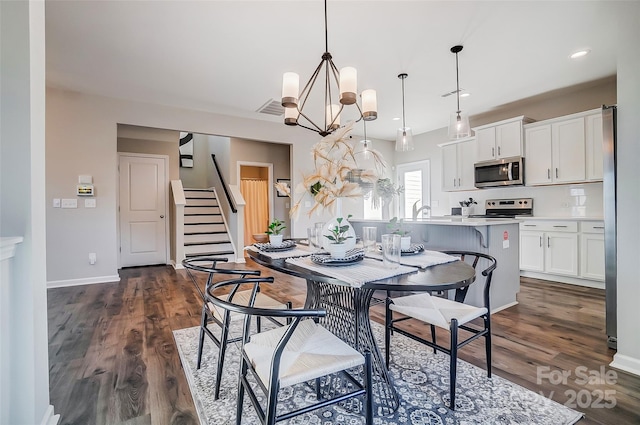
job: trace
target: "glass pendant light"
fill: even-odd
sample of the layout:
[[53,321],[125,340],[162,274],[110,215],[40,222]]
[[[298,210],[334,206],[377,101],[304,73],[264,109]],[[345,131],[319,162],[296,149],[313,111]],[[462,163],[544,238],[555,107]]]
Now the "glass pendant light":
[[365,161],[366,160],[370,159],[371,157],[372,142],[371,141],[367,139],[366,126],[366,120],[363,120],[364,134],[364,139],[359,142],[363,144],[363,150],[362,150]]
[[462,113],[460,109],[460,91],[459,84],[458,61],[458,54],[464,47],[460,45],[456,45],[449,50],[456,55],[456,88],[457,110],[451,114],[448,134],[450,139],[453,140],[465,138],[470,136],[470,128],[468,115]]
[[405,120],[405,96],[404,81],[408,74],[402,73],[397,76],[402,80],[402,127],[398,129],[397,133],[395,149],[397,151],[410,151],[414,149],[413,140],[412,135],[411,128],[407,127]]

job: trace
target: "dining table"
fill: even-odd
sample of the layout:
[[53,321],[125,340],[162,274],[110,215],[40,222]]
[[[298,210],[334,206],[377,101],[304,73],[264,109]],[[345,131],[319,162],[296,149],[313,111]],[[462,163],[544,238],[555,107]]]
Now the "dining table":
[[[347,266],[337,267],[311,263],[305,253],[312,254],[312,248],[298,244],[295,250],[296,258],[287,258],[285,251],[276,255],[256,249],[247,249],[248,257],[257,263],[270,269],[306,280],[306,292],[305,309],[324,309],[327,315],[319,320],[323,326],[362,353],[370,352],[372,356],[374,406],[378,416],[386,416],[396,411],[400,404],[395,387],[375,338],[369,315],[369,311],[377,291],[382,291],[386,296],[395,292],[424,292],[455,291],[454,296],[457,301],[462,301],[468,288],[475,280],[475,269],[469,264],[457,259],[441,264],[424,267],[401,265],[393,269],[387,269],[376,255],[366,255],[363,260]],[[356,276],[354,280],[345,276]]]

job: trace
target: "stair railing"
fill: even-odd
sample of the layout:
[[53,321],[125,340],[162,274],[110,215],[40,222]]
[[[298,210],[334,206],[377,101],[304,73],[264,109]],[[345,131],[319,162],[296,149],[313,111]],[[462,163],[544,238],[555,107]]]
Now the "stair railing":
[[186,203],[183,187],[181,180],[171,180],[171,189],[173,202],[170,204],[173,211],[172,215],[174,220],[173,227],[173,235],[172,240],[174,257],[171,261],[175,269],[183,269],[182,261],[185,257],[184,244],[184,210]]
[[228,186],[223,176],[220,168],[215,158],[215,154],[211,154],[212,160],[214,164],[214,167],[216,170],[226,197],[229,204],[230,208],[233,213],[237,213],[237,208],[236,203],[231,194]]

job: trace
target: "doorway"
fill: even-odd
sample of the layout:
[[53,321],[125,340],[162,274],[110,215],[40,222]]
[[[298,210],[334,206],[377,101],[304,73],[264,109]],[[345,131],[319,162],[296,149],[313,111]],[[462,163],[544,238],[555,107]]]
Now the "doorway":
[[163,155],[149,155],[129,153],[119,155],[119,195],[120,267],[127,267],[160,264],[167,264],[168,254],[167,236],[168,232],[168,188],[169,182],[167,170],[168,166],[168,157]]
[[[404,192],[399,195],[399,218],[412,219],[413,211],[414,204],[418,210],[423,206],[430,206],[430,163],[428,159],[423,161],[401,164],[397,165],[397,182],[404,187]],[[426,217],[430,216],[430,211],[427,210],[418,217]]]
[[273,205],[271,201],[273,194],[273,165],[266,163],[256,163],[238,162],[238,168],[240,187],[241,192],[246,202],[244,212],[244,242],[245,246],[255,243],[253,236],[255,234],[263,234],[266,230],[273,215]]

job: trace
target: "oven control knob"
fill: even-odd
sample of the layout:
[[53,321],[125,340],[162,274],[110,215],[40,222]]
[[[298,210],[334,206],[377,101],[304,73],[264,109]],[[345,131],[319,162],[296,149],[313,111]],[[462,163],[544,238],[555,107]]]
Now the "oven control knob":
[[524,201],[525,206],[527,203],[528,205],[528,201]]
[[522,205],[523,203],[523,201],[519,201],[519,204]]

